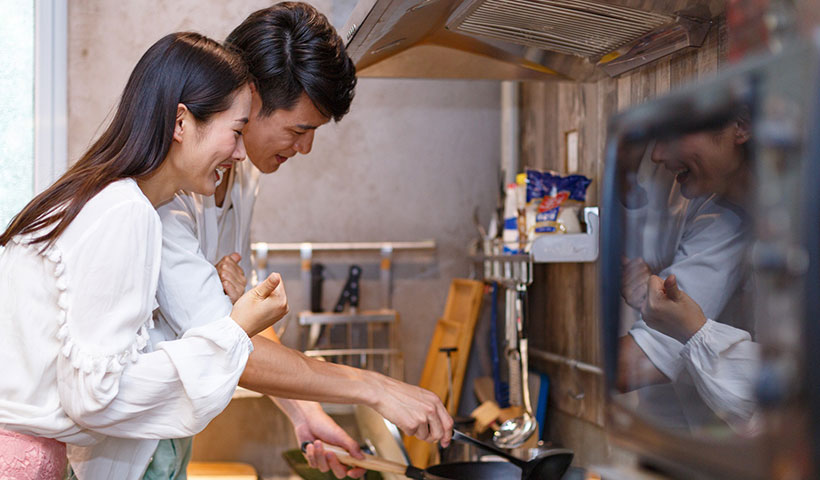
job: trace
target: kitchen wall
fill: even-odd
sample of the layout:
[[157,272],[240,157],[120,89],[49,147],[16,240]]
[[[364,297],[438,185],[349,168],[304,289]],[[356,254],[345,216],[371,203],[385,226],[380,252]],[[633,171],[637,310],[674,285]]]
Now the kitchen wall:
[[[360,79],[351,112],[342,122],[320,127],[311,154],[290,160],[279,172],[262,180],[252,231],[252,240],[265,242],[400,241],[435,239],[436,251],[396,253],[394,264],[394,306],[401,314],[400,340],[405,362],[405,379],[417,383],[435,323],[442,312],[450,279],[471,273],[465,250],[477,232],[471,220],[475,209],[485,225],[495,202],[499,145],[499,87],[497,82]],[[162,35],[177,30],[196,30],[220,40],[251,11],[270,5],[271,1],[164,0],[72,0],[69,4],[69,159],[77,159],[109,118],[131,69],[145,50]],[[248,461],[267,477],[288,473],[278,453],[296,445],[286,419],[268,399],[236,399],[195,442],[195,458]],[[364,267],[362,302],[365,309],[382,305],[377,279],[379,259],[372,255],[340,256],[315,256],[329,267],[324,289],[326,309],[334,305],[350,263],[356,260]],[[308,305],[299,276],[298,255],[271,255],[269,266],[284,273],[292,312],[278,327],[285,326],[284,341],[295,346],[301,334],[295,322],[296,313]],[[318,0],[313,2],[340,29],[356,0]]]
[[[725,59],[726,36],[722,19],[710,32],[703,46],[665,58],[617,78],[582,84],[570,83],[526,83],[521,86],[521,165],[567,172],[566,133],[575,130],[579,137],[579,170],[593,179],[587,198],[587,205],[599,205],[604,166],[603,159],[608,119],[612,114],[660,95],[679,86],[715,75]],[[578,361],[600,366],[602,358],[598,333],[598,273],[596,263],[539,265],[536,270],[531,299],[531,347],[554,353]],[[602,376],[534,358],[531,363],[551,376],[549,436],[576,450],[576,464],[585,465],[626,458],[624,453],[614,449],[605,436],[604,393]]]

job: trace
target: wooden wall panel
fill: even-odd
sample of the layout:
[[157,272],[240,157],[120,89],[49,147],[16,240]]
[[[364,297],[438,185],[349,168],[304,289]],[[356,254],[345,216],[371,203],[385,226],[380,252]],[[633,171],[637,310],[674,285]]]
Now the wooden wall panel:
[[[615,79],[604,79],[594,83],[523,83],[521,89],[521,160],[524,167],[564,171],[566,154],[565,133],[576,129],[579,134],[579,170],[594,180],[588,191],[587,205],[598,205],[604,168],[603,153],[605,148],[608,117],[621,110],[642,103],[682,85],[707,78],[716,72],[725,58],[725,29],[720,21],[710,32],[703,46],[665,58]],[[554,264],[537,266],[530,297],[530,347],[594,365],[601,365],[598,319],[597,264]],[[604,425],[603,402],[603,382],[600,376],[533,357],[530,364],[551,376],[550,406],[563,412],[600,426]]]

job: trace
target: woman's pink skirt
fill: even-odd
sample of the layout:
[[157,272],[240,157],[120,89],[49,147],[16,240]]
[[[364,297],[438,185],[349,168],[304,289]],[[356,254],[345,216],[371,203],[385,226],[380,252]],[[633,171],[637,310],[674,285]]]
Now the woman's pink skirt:
[[65,443],[49,438],[37,437],[6,430],[0,429],[0,480],[63,480],[66,469],[66,447]]

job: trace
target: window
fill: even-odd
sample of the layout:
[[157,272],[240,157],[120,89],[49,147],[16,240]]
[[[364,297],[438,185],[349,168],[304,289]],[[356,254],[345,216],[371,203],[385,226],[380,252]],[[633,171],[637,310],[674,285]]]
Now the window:
[[0,72],[0,179],[0,225],[5,227],[13,215],[23,207],[33,194],[34,144],[34,6],[33,1],[23,2],[12,0],[0,0],[0,31],[5,32],[0,37],[0,51],[2,55],[3,68]]
[[67,11],[66,0],[0,0],[0,61],[4,67],[0,71],[0,228],[5,228],[11,218],[37,193],[53,182],[64,171],[66,164],[66,35]]

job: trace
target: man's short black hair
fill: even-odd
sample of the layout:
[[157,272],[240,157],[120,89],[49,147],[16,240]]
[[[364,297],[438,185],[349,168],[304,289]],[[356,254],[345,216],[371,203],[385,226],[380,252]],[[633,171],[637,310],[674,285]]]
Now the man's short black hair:
[[254,12],[228,35],[226,44],[240,53],[246,63],[262,101],[261,115],[269,115],[278,109],[291,109],[304,91],[323,115],[338,121],[348,112],[353,98],[356,82],[355,67],[345,50],[344,43],[326,17],[310,5],[300,2],[282,2],[268,8]]

